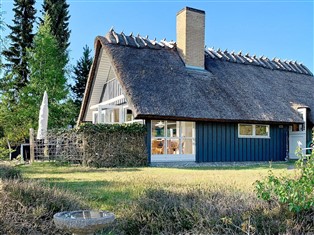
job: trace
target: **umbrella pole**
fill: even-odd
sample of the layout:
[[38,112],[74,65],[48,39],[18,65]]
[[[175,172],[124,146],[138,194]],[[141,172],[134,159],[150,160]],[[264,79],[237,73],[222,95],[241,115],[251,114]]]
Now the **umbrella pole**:
[[50,158],[49,157],[49,152],[48,145],[48,141],[47,132],[44,139],[44,157]]

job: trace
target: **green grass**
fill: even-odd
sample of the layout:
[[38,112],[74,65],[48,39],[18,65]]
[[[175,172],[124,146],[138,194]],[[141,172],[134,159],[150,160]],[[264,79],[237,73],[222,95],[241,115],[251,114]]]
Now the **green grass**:
[[[254,191],[253,183],[267,174],[270,169],[270,165],[264,165],[240,167],[213,167],[191,168],[152,168],[148,167],[138,168],[103,168],[99,169],[93,168],[86,168],[79,166],[63,165],[55,163],[35,163],[32,165],[27,165],[19,166],[25,178],[39,180],[46,184],[71,191],[82,196],[91,207],[98,209],[109,210],[114,212],[119,215],[119,208],[127,206],[134,200],[140,197],[144,191],[150,188],[175,192],[181,190],[193,188],[200,189],[210,188],[219,190],[223,189],[250,194]],[[289,163],[273,164],[272,169],[276,175],[285,174],[292,174],[293,171],[286,170]]]

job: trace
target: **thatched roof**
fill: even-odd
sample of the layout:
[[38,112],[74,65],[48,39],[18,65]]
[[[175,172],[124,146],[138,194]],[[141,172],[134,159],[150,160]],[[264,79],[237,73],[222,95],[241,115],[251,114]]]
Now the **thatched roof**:
[[[198,70],[186,68],[177,51],[175,43],[163,41],[159,42],[138,36],[119,34],[112,30],[104,37],[98,36],[95,41],[96,53],[101,46],[108,53],[118,79],[124,90],[126,98],[133,108],[137,118],[156,118],[190,120],[206,120],[223,121],[256,122],[297,123],[302,121],[297,111],[297,107],[307,107],[314,111],[314,79],[312,73],[303,65],[296,62],[276,59],[271,60],[265,57],[259,57],[212,49],[206,49],[204,53],[205,59],[205,70]],[[91,86],[87,86],[79,120],[82,120]],[[314,114],[309,118],[314,124]],[[88,82],[93,79],[92,71]]]

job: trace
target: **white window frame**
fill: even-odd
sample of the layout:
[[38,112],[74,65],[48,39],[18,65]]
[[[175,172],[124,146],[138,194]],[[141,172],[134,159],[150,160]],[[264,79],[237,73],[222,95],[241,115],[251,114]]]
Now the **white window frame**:
[[[196,152],[196,146],[195,139],[196,139],[195,135],[195,131],[196,127],[195,126],[195,122],[190,122],[193,123],[192,132],[192,137],[190,137],[182,136],[182,130],[181,123],[186,121],[176,121],[174,122],[179,122],[179,136],[177,137],[166,137],[167,133],[162,137],[154,137],[152,136],[153,126],[151,126],[151,137],[150,135],[151,141],[151,146],[152,144],[152,140],[154,140],[165,139],[164,152],[166,153],[162,154],[153,154],[152,152],[152,148],[150,152],[151,156],[164,156],[168,158],[172,158],[176,156],[184,156],[182,155],[191,156],[195,156]],[[167,154],[166,151],[168,148],[168,140],[179,140],[179,154]],[[192,148],[194,153],[190,154],[188,154],[182,153],[182,141],[184,141],[185,140],[192,140]],[[167,120],[163,120],[165,123],[165,130],[167,130],[167,126],[168,122],[172,122],[174,121]],[[191,158],[187,158],[188,161]],[[151,121],[155,121],[157,120],[153,120]]]
[[[98,122],[98,111],[93,111],[92,114],[92,122],[93,124],[97,124]],[[97,114],[97,118],[96,116]]]
[[[264,124],[253,124],[239,123],[238,126],[238,138],[256,138],[269,139],[270,137],[270,125]],[[243,125],[247,125],[252,126],[252,135],[241,135],[240,132],[240,126]],[[268,134],[267,136],[257,135],[256,134],[256,126],[266,126],[266,127],[268,130]]]
[[123,112],[122,111],[123,115],[123,120],[122,122],[127,124],[136,123],[144,124],[144,120],[142,119],[134,119],[133,110],[132,113],[132,121],[126,121],[126,119],[127,109],[131,110],[129,106],[128,105],[124,105],[122,106]]

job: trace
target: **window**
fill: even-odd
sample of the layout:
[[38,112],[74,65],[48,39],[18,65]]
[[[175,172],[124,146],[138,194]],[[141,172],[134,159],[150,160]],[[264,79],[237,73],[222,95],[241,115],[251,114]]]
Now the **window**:
[[238,137],[243,138],[269,138],[270,136],[269,129],[269,125],[256,124],[238,124]]
[[95,111],[93,113],[93,121],[92,119],[93,124],[97,124],[98,122],[98,113],[99,112]]
[[128,109],[125,109],[125,120],[124,118],[125,122],[132,122],[134,119],[133,115],[132,110]]
[[104,123],[119,123],[119,109],[107,109],[105,113]]
[[195,131],[194,122],[165,121],[161,121],[153,120],[152,123],[151,133],[152,143],[152,155],[169,154],[167,155],[180,154],[195,154]]

